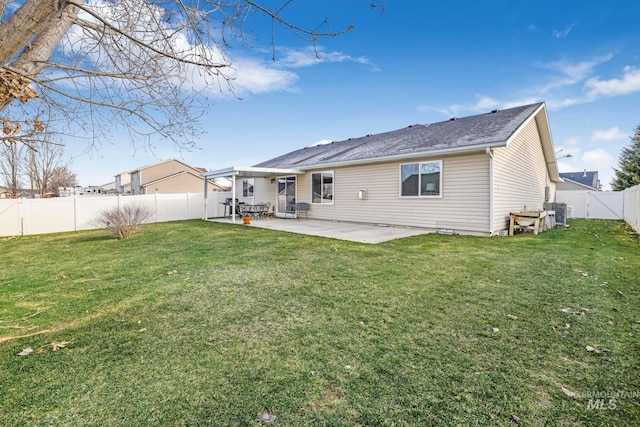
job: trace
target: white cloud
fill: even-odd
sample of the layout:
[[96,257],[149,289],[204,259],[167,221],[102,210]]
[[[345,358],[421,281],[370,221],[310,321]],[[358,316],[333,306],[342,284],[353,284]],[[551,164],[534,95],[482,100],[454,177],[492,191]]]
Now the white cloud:
[[595,130],[591,137],[591,141],[612,141],[625,139],[629,136],[623,132],[617,127],[610,127],[612,128],[601,130]]
[[[560,76],[549,76],[544,84],[534,88],[538,93],[545,95],[551,92],[556,92],[560,89],[572,86],[585,80],[593,71],[598,66],[612,59],[613,54],[608,54],[588,60],[575,62],[564,59],[547,63],[537,63],[538,67],[558,72]],[[577,104],[579,100],[571,99],[554,102],[559,108]]]
[[571,61],[564,59],[546,63],[536,63],[537,67],[555,72],[551,74],[540,74],[541,84],[529,87],[520,93],[515,95],[510,99],[498,99],[488,95],[476,94],[477,101],[475,105],[462,107],[457,106],[461,111],[482,112],[497,108],[508,108],[545,101],[551,111],[594,101],[596,97],[585,93],[584,87],[577,86],[586,80],[591,75],[598,66],[609,61],[613,58],[613,54],[610,53],[582,61]]
[[458,117],[458,114],[469,109],[470,108],[459,105],[452,105],[448,107],[444,108],[435,107],[427,105],[421,105],[417,107],[418,111],[425,113],[435,111],[439,113],[448,118]]
[[475,106],[476,109],[481,111],[485,111],[495,109],[500,106],[500,102],[497,100],[491,97],[487,96],[477,95],[479,98]]
[[542,67],[554,70],[559,71],[566,76],[571,79],[571,81],[575,82],[583,79],[592,72],[595,67],[603,63],[607,62],[613,58],[613,54],[609,54],[597,57],[590,60],[574,62],[566,60],[560,60],[545,64],[541,64]]
[[578,137],[571,137],[564,141],[564,144],[568,147],[575,147],[579,145],[580,143],[580,138]]
[[596,77],[586,81],[585,86],[589,91],[588,95],[594,98],[600,96],[609,96],[624,95],[640,91],[640,69],[630,66],[626,66],[623,70],[623,74],[622,78],[615,78],[608,80],[602,80]]
[[370,61],[364,57],[353,57],[336,51],[330,52],[325,52],[321,46],[310,46],[304,49],[283,49],[284,55],[285,56],[277,58],[278,63],[282,64],[288,67],[294,68],[305,67],[325,63],[355,62],[361,64],[370,65]]
[[[208,96],[221,97],[238,96],[283,91],[292,91],[301,77],[291,69],[311,66],[323,63],[338,63],[351,62],[366,65],[377,71],[377,67],[364,57],[353,57],[337,51],[326,51],[322,46],[310,47],[303,49],[279,49],[278,53],[284,53],[275,63],[264,58],[264,51],[257,49],[245,54],[239,54],[235,51],[224,51],[217,46],[214,39],[205,44],[193,44],[185,33],[172,28],[173,23],[161,19],[166,13],[164,8],[150,4],[140,9],[137,20],[133,23],[136,34],[146,42],[159,48],[171,49],[183,56],[198,61],[207,61],[221,66],[208,72],[201,67],[189,64],[178,64],[169,60],[148,61],[150,71],[142,69],[142,73],[154,74],[155,70],[161,69],[186,91],[206,92]],[[80,27],[74,26],[67,36],[67,47],[91,63],[87,66],[106,70],[113,69],[119,71],[130,66],[130,56],[135,56],[141,50],[138,46],[125,40],[119,43],[128,43],[124,49],[109,44],[110,40],[101,40],[102,46],[87,36]],[[101,14],[116,25],[121,25],[120,15],[123,11],[123,4],[112,4],[105,0],[89,0],[91,8],[100,10]],[[85,12],[81,12],[82,18],[91,21],[96,19]],[[113,81],[107,84],[126,86],[126,82]],[[83,83],[89,87],[85,79],[76,79],[73,83]],[[136,73],[141,69],[135,63]]]
[[573,27],[577,25],[577,23],[573,23],[561,30],[554,30],[552,35],[556,38],[564,38],[568,36],[571,31],[572,31]]
[[614,174],[613,169],[616,164],[616,159],[606,151],[603,149],[595,149],[584,153],[582,157],[583,165],[583,169],[598,171],[599,178],[604,190],[609,190],[609,183],[613,177]]
[[558,168],[559,172],[563,173],[566,172],[573,172],[575,171],[575,167],[571,164],[567,162],[563,161],[559,162],[558,163]]
[[232,61],[234,70],[230,75],[233,79],[232,83],[237,94],[250,93],[257,94],[278,91],[290,90],[299,79],[298,75],[292,72],[271,67],[260,60],[245,58]]
[[613,167],[616,161],[607,151],[601,148],[587,151],[582,155],[582,160],[587,170],[600,170]]

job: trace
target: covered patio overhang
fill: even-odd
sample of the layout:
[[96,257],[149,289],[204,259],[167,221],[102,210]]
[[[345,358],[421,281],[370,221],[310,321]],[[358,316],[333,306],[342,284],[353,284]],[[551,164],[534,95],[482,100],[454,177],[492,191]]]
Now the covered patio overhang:
[[[296,169],[274,168],[255,167],[245,166],[233,166],[228,168],[212,171],[204,172],[200,175],[204,178],[204,219],[208,218],[207,200],[208,196],[208,181],[217,178],[230,178],[232,186],[231,192],[233,197],[235,197],[236,191],[236,178],[262,178],[286,175],[297,175],[304,174],[305,171]],[[232,221],[235,222],[235,203],[232,203]]]

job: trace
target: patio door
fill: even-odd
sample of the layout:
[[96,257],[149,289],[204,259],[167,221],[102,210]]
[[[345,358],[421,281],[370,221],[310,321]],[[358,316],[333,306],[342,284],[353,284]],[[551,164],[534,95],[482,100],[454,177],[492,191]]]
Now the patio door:
[[278,197],[276,207],[276,216],[283,218],[295,218],[296,184],[296,176],[290,176],[288,177],[278,177]]

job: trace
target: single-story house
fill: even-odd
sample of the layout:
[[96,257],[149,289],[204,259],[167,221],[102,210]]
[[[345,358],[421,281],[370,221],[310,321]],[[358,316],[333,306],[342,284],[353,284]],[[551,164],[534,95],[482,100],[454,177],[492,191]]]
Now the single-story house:
[[601,191],[601,184],[598,177],[598,171],[589,171],[585,170],[581,172],[564,172],[559,174],[563,181],[559,183],[556,188],[557,191],[577,191],[581,190],[586,191]]
[[234,167],[203,173],[204,178],[231,177],[235,196],[244,203],[271,202],[278,217],[290,218],[296,216],[294,205],[298,202],[310,203],[308,217],[312,219],[417,227],[438,231],[477,235],[495,235],[508,229],[510,211],[541,210],[554,199],[556,183],[560,181],[545,103],[537,103],[437,123],[412,125],[402,129],[303,148],[260,163],[252,167]]

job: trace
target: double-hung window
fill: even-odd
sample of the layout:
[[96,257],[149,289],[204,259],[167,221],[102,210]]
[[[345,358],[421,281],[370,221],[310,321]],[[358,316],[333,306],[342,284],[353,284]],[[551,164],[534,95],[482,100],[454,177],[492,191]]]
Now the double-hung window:
[[334,177],[334,171],[323,171],[321,172],[316,172],[312,173],[311,178],[312,203],[329,204],[333,203]]
[[248,179],[244,179],[242,182],[242,197],[245,198],[253,198],[254,196],[254,180],[255,179],[252,178]]
[[400,166],[400,197],[442,197],[442,160],[402,164]]

